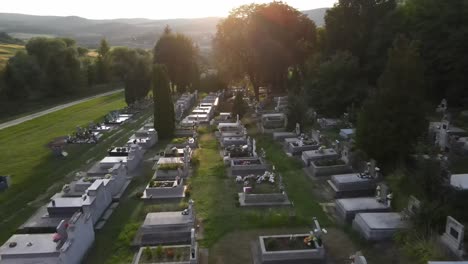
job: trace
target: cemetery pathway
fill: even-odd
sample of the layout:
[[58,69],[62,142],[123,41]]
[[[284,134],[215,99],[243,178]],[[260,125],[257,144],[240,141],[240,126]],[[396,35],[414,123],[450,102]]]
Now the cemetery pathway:
[[96,98],[105,96],[121,92],[124,90],[122,89],[112,91],[103,93],[88,97],[78,100],[64,104],[53,107],[49,109],[48,109],[25,116],[6,122],[0,124],[0,130],[13,126],[17,125],[22,123],[45,115],[71,106],[85,102]]

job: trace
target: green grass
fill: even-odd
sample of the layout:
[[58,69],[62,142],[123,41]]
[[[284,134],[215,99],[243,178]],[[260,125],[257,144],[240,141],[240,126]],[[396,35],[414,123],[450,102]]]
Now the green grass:
[[200,164],[194,176],[190,180],[192,187],[192,196],[195,201],[197,216],[202,222],[204,234],[204,238],[200,243],[206,247],[211,247],[221,238],[228,233],[239,230],[245,230],[257,228],[272,228],[294,226],[305,226],[311,224],[312,216],[318,217],[323,224],[329,224],[328,220],[318,204],[311,197],[312,184],[303,174],[299,164],[293,160],[286,158],[280,147],[261,138],[258,146],[269,144],[267,151],[272,155],[268,157],[283,175],[284,180],[289,197],[295,202],[295,208],[271,208],[257,209],[240,208],[236,206],[237,196],[237,187],[234,179],[225,177],[225,169],[218,150],[217,142],[212,134],[203,134],[200,139]]
[[0,242],[6,240],[14,231],[35,209],[55,191],[59,190],[64,183],[65,177],[78,168],[91,162],[98,157],[105,156],[107,149],[120,137],[126,140],[137,124],[127,124],[122,128],[104,136],[98,145],[69,145],[66,150],[70,155],[66,158],[55,158],[46,145],[54,138],[72,133],[78,125],[85,125],[91,121],[102,118],[108,111],[124,107],[124,102],[121,93],[113,95],[99,98],[58,111],[12,127],[0,130],[0,159],[3,163],[0,167],[0,175],[11,175],[13,184],[10,188],[0,194]]
[[0,43],[0,69],[2,69],[6,64],[9,58],[15,55],[17,51],[24,50],[24,46],[20,45],[12,44],[6,44]]

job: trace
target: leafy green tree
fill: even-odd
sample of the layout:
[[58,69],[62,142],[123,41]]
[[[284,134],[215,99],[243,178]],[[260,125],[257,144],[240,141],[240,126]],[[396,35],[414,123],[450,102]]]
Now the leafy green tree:
[[173,135],[175,128],[175,115],[174,106],[171,95],[169,80],[166,67],[164,65],[156,64],[153,67],[153,74],[152,78],[153,88],[154,112],[154,125],[157,131],[160,138],[169,138]]
[[274,2],[267,4],[256,5],[258,4],[245,5],[233,10],[228,17],[219,23],[214,42],[215,55],[222,74],[230,81],[242,79],[247,76],[252,84],[257,100],[260,86],[265,85],[271,86],[275,91],[284,91],[290,69],[295,68],[301,74],[305,64],[306,55],[313,51],[316,39],[316,28],[314,23],[299,11],[281,2]]
[[42,93],[47,96],[60,97],[65,94],[76,93],[78,90],[84,83],[81,66],[74,40],[63,38],[32,38],[26,45],[27,54],[35,57],[41,70],[41,78],[43,78]]
[[287,127],[291,130],[295,128],[296,124],[297,123],[299,123],[303,128],[304,126],[306,121],[307,105],[305,101],[305,97],[300,94],[296,95],[292,94],[290,94],[288,98],[287,114],[288,122]]
[[237,92],[234,99],[233,104],[232,112],[234,116],[240,115],[239,116],[239,118],[242,118],[244,116],[247,111],[247,105],[243,98],[244,98],[244,94],[241,92]]
[[357,57],[348,52],[338,52],[329,59],[320,64],[315,72],[311,74],[311,79],[306,84],[306,91],[308,92],[310,104],[320,113],[332,117],[340,117],[352,106],[359,107],[362,100],[366,95],[367,83],[365,79],[361,76],[362,74]]
[[149,91],[151,84],[151,57],[149,53],[143,50],[137,50],[124,47],[119,47],[112,50],[109,58],[112,71],[116,77],[124,83],[125,89],[125,97],[127,104],[131,104],[137,100],[146,97]]
[[199,71],[197,62],[198,54],[198,49],[190,38],[182,34],[174,34],[169,27],[166,27],[163,34],[154,47],[154,63],[166,65],[170,81],[176,88],[178,93],[183,93],[193,86],[197,81],[199,77],[198,74]]
[[396,0],[339,0],[337,4],[326,12],[325,19],[325,34],[324,38],[326,54],[332,55],[337,51],[348,51],[359,58],[360,64],[365,64],[367,49],[373,32],[375,27],[386,15],[394,10],[396,6]]
[[468,66],[468,31],[468,3],[464,0],[439,1],[435,0],[408,0],[404,6],[404,10],[408,21],[408,28],[413,39],[419,40],[421,47],[421,53],[426,65],[426,77],[433,84],[428,93],[434,103],[439,103],[441,98],[446,97],[452,106],[462,106],[466,104],[466,98],[468,98],[468,89],[466,89],[466,83],[468,83],[468,76],[467,72]]
[[385,166],[392,166],[397,164],[410,154],[417,139],[427,128],[426,111],[424,96],[425,83],[424,78],[424,66],[414,42],[409,41],[401,36],[394,41],[394,46],[389,52],[389,59],[385,70],[378,82],[378,89],[365,105],[358,119],[356,142],[359,148],[365,151],[367,155],[375,159]]
[[7,98],[15,100],[16,99],[26,99],[34,92],[38,92],[41,88],[41,71],[39,66],[35,57],[29,55],[24,52],[19,52],[9,60],[6,66],[4,73],[5,88],[2,92]]
[[111,80],[111,60],[109,55],[110,55],[111,50],[109,45],[106,39],[102,39],[99,48],[97,49],[98,55],[96,62],[96,74],[97,74],[96,78],[99,83],[105,83]]

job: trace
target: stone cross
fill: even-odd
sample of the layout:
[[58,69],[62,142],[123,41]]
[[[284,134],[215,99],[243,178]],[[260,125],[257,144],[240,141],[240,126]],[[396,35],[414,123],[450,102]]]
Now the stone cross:
[[315,216],[314,218],[313,216],[313,223],[315,227],[310,233],[314,235],[317,239],[321,239],[322,235],[327,233],[327,231],[326,230],[321,228],[320,224]]

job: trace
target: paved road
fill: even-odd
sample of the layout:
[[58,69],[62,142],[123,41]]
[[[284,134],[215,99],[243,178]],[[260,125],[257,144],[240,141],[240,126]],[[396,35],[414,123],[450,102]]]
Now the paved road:
[[64,104],[53,107],[49,109],[45,110],[32,114],[0,124],[0,130],[6,128],[17,125],[22,123],[33,119],[59,110],[84,102],[100,97],[109,95],[123,91],[123,89],[118,89],[120,90],[116,90],[99,94],[89,97],[84,98],[79,100]]

